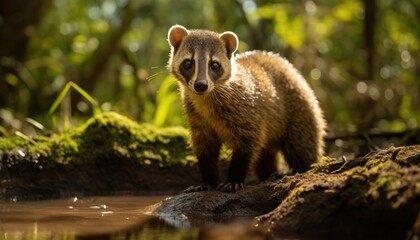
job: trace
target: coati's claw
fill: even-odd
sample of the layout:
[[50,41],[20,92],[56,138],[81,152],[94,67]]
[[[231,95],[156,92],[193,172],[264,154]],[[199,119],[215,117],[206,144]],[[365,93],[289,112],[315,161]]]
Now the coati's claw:
[[228,183],[223,183],[219,185],[219,186],[215,189],[223,192],[233,192],[233,193],[238,191],[239,190],[244,190],[244,184],[241,182],[237,183],[231,182],[226,182]]
[[211,191],[216,189],[216,186],[212,185],[200,185],[198,186],[191,186],[185,190],[184,189],[184,193],[200,192],[203,191]]

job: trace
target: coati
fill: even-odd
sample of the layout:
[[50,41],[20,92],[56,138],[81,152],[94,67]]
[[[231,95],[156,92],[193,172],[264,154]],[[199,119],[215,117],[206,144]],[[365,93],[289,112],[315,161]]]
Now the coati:
[[[323,153],[325,121],[318,102],[310,86],[292,65],[285,59],[274,53],[261,51],[252,51],[234,56],[238,46],[238,39],[235,33],[231,32],[216,33],[208,30],[187,30],[184,26],[176,25],[169,29],[168,38],[171,49],[168,69],[178,80],[186,115],[191,131],[192,148],[197,157],[202,178],[202,185],[188,188],[185,192],[203,191],[215,189],[228,192],[234,192],[243,188],[249,165],[253,164],[258,178],[265,181],[276,169],[276,157],[278,150],[282,152],[289,166],[296,172],[303,172],[309,169],[311,164],[317,161]],[[233,150],[226,183],[220,183],[218,160],[222,144],[225,144]]]

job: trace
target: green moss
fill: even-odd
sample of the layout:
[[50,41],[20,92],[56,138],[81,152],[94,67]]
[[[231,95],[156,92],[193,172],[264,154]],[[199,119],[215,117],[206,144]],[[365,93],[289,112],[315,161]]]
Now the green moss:
[[[93,151],[97,155],[101,155],[104,157],[117,155],[118,156],[138,159],[143,162],[146,159],[153,161],[158,161],[160,165],[180,163],[188,163],[192,158],[187,158],[191,153],[187,146],[188,130],[179,127],[175,128],[170,128],[158,129],[149,124],[138,124],[131,120],[125,117],[112,112],[107,112],[89,120],[85,125],[80,128],[79,139],[79,143],[80,151],[88,153]],[[97,146],[100,148],[92,148],[92,146]]]
[[336,159],[337,158],[332,158],[327,156],[323,156],[319,161],[311,165],[312,167],[313,168],[309,170],[309,172],[314,173],[330,173],[338,169],[345,164],[345,161]]
[[21,148],[30,153],[41,152],[54,161],[63,164],[71,162],[81,162],[104,159],[104,158],[123,159],[133,159],[142,164],[150,164],[154,161],[161,166],[176,164],[180,163],[185,164],[194,164],[196,161],[187,145],[188,133],[186,129],[180,127],[166,128],[156,128],[149,124],[139,124],[125,117],[113,112],[104,112],[90,119],[80,127],[49,137],[37,137],[32,139],[16,136],[5,138],[0,138],[0,146],[1,154],[6,158],[11,157],[9,153],[13,153],[13,149]]
[[13,137],[6,138],[4,137],[0,138],[0,150],[5,151],[10,150],[18,146],[27,146],[31,144],[30,141],[16,136],[11,136]]
[[303,203],[305,202],[305,198],[301,195],[303,194],[309,191],[307,190],[309,189],[305,189],[305,188],[301,186],[293,189],[289,195],[289,200],[290,200],[297,203]]
[[72,130],[74,131],[64,133],[59,135],[55,135],[51,137],[49,142],[50,150],[50,155],[52,159],[56,162],[65,164],[71,161],[76,160],[83,156],[84,153],[80,153],[79,146],[80,142],[78,132],[77,130]]
[[386,177],[381,177],[377,179],[377,184],[375,185],[379,188],[387,188],[392,182],[396,180],[394,177],[390,176],[384,176]]
[[355,167],[343,173],[346,177],[346,182],[345,184],[347,193],[350,197],[348,202],[355,205],[371,202],[373,206],[380,204],[384,207],[396,209],[398,208],[409,199],[412,199],[415,195],[420,193],[420,189],[417,189],[412,183],[413,180],[407,178],[408,174],[416,174],[415,169],[412,169],[413,173],[411,173],[392,160],[384,158],[382,159],[372,159],[363,167]]
[[48,142],[46,142],[44,138],[36,138],[32,139],[20,133],[16,134],[9,137],[0,137],[0,154],[5,154],[9,151],[15,150],[19,150],[23,153],[27,154],[40,154],[47,155],[49,149]]

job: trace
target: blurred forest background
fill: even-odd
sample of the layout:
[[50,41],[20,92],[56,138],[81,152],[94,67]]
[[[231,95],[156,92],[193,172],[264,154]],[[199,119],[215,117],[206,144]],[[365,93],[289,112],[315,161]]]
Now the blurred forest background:
[[[39,123],[49,130],[63,130],[63,121],[74,125],[93,115],[93,107],[105,111],[116,111],[141,122],[150,122],[157,126],[186,125],[175,80],[166,69],[169,52],[169,46],[166,39],[168,29],[174,24],[181,24],[188,28],[203,28],[221,32],[228,30],[236,32],[240,39],[239,52],[255,49],[262,49],[279,53],[295,65],[306,78],[314,89],[322,105],[329,124],[329,132],[340,133],[358,133],[370,131],[395,132],[418,128],[420,120],[420,1],[416,0],[285,0],[281,1],[253,0],[199,1],[171,0],[14,0],[1,2],[0,17],[1,44],[0,49],[0,123],[4,130],[22,129],[28,121],[34,125]],[[74,82],[96,101],[91,101],[73,89],[60,103],[58,110],[49,115],[49,109],[68,82]]]

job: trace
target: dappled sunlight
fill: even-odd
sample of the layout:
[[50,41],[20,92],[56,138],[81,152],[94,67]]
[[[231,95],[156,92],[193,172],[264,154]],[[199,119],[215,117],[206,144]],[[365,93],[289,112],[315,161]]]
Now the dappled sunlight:
[[[50,0],[13,0],[0,4],[0,239],[280,239],[373,238],[414,239],[420,231],[419,199],[420,193],[420,6],[418,1],[380,0],[305,0],[301,1],[237,0],[232,1],[114,0],[92,1]],[[184,38],[197,34],[186,43]]]

